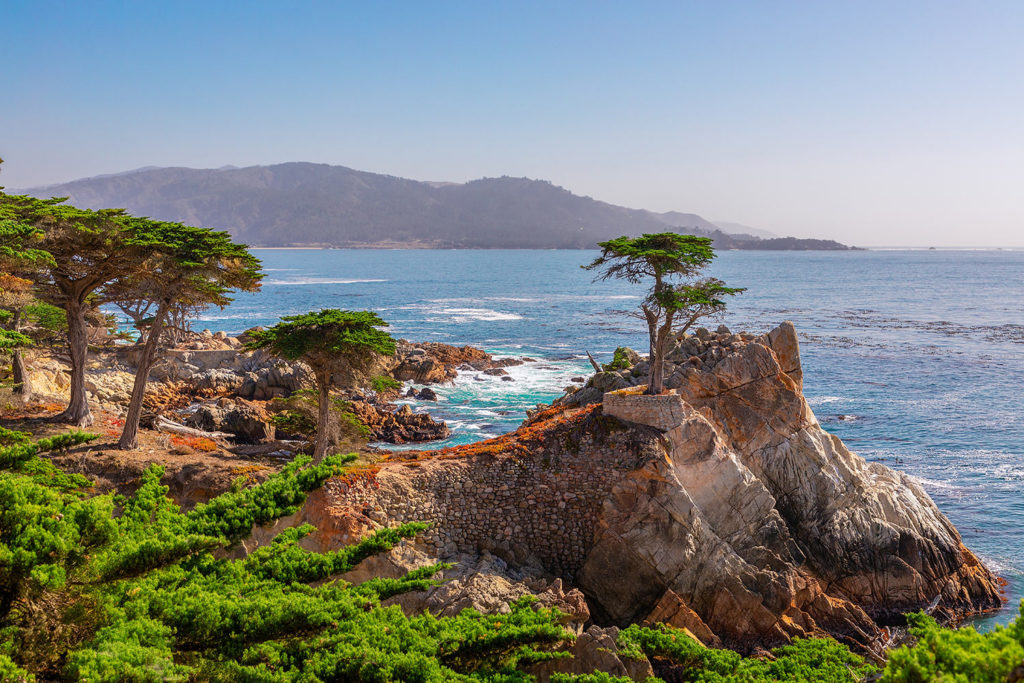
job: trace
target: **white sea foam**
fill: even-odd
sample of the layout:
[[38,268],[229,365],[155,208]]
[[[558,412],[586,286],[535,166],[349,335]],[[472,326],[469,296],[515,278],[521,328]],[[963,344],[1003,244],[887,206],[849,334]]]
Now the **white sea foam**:
[[485,321],[489,322],[522,320],[524,317],[516,313],[497,311],[485,308],[456,308],[443,308],[434,312],[437,315],[441,315],[448,316],[452,322],[466,322]]
[[827,404],[846,401],[846,398],[837,396],[819,396],[817,397],[808,397],[807,402],[812,406],[816,405]]
[[1004,575],[1012,571],[1021,571],[1020,567],[1015,566],[1009,563],[1007,559],[1001,558],[995,558],[988,554],[975,553],[978,557],[987,568],[998,575]]
[[254,315],[250,313],[243,313],[241,314],[206,314],[197,319],[200,322],[215,321],[234,320],[254,318]]
[[957,486],[951,483],[917,476],[912,476],[912,478],[925,488],[948,490],[954,490],[958,488]]
[[265,284],[269,285],[288,286],[315,285],[344,284],[370,283],[387,282],[387,279],[342,279],[311,277],[300,277],[291,279],[277,280],[268,280]]

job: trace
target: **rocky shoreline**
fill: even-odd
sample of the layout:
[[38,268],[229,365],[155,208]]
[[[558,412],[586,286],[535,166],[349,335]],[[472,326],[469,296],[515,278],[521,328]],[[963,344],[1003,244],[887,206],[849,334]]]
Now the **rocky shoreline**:
[[[367,570],[395,574],[442,559],[488,568],[468,576],[451,573],[458,581],[421,598],[433,609],[501,603],[493,597],[525,590],[558,599],[590,643],[601,642],[612,630],[636,622],[665,622],[686,629],[705,644],[755,652],[800,637],[831,635],[863,652],[878,654],[903,613],[924,609],[948,623],[1002,605],[998,579],[963,545],[958,532],[913,479],[879,464],[867,463],[822,429],[802,394],[802,377],[796,331],[786,323],[765,336],[702,331],[680,343],[668,381],[670,393],[654,397],[640,395],[645,369],[641,361],[627,370],[598,374],[547,409],[538,411],[516,432],[468,446],[396,455],[340,480],[331,480],[288,524],[313,523],[319,530],[305,541],[314,549],[337,548],[381,526],[426,519],[434,525],[417,546],[396,551]],[[281,525],[251,538],[250,545],[266,542]]]
[[[204,432],[229,434],[234,444],[244,446],[279,445],[273,418],[274,399],[283,399],[313,387],[311,370],[301,362],[288,363],[260,351],[244,353],[245,334],[234,337],[221,332],[204,331],[191,343],[165,351],[164,359],[151,370],[146,402],[151,415],[157,414]],[[463,371],[486,375],[495,381],[508,380],[504,369],[533,359],[497,358],[472,346],[457,347],[435,342],[418,344],[399,339],[395,356],[375,356],[364,372],[338,389],[349,409],[367,428],[368,440],[396,444],[427,442],[445,438],[451,434],[449,426],[425,413],[393,402],[401,393],[391,387],[378,392],[367,388],[378,377],[419,385],[404,397],[427,402],[438,399],[429,385],[451,382]],[[100,411],[115,416],[122,415],[131,390],[139,350],[134,346],[98,350],[91,359],[85,382],[89,398]],[[30,381],[38,399],[58,402],[66,399],[69,384],[67,364],[53,355],[30,357]],[[285,434],[284,439],[292,442],[296,436]]]
[[[533,411],[517,431],[487,441],[434,451],[377,454],[313,494],[299,513],[254,533],[238,552],[259,547],[286,526],[310,522],[318,530],[302,541],[309,549],[330,550],[354,542],[372,530],[414,520],[433,523],[419,541],[363,563],[353,576],[395,576],[438,561],[456,562],[440,587],[394,599],[407,610],[452,614],[465,607],[502,612],[509,601],[528,594],[566,613],[566,624],[578,634],[568,672],[600,669],[643,680],[653,663],[619,658],[613,646],[619,629],[631,623],[663,622],[685,629],[704,644],[756,653],[798,637],[830,636],[878,658],[905,612],[924,609],[948,623],[1001,605],[999,581],[963,544],[957,531],[912,478],[858,457],[822,428],[803,396],[800,357],[795,328],[787,323],[764,335],[734,334],[724,327],[684,337],[668,357],[665,395],[645,396],[647,361],[630,353],[628,367],[595,373],[547,407]],[[308,369],[239,350],[244,340],[211,333],[188,348],[173,350],[153,375],[151,411],[205,433],[230,433],[223,452],[142,456],[128,463],[117,451],[54,456],[60,466],[96,477],[108,488],[128,489],[147,461],[169,461],[165,483],[186,508],[223,490],[239,475],[258,482],[276,467],[268,454],[287,460],[302,446],[282,438],[270,418],[273,402],[309,387]],[[377,359],[362,384],[378,374],[418,385],[417,400],[431,401],[430,386],[470,371],[501,382],[503,369],[532,359],[495,359],[477,348],[402,342],[395,357]],[[448,426],[393,403],[400,391],[369,392],[351,387],[345,401],[376,436],[387,433],[395,443],[447,436]],[[98,355],[89,372],[91,396],[111,419],[130,386],[131,348]],[[59,361],[33,362],[37,391],[60,386]]]

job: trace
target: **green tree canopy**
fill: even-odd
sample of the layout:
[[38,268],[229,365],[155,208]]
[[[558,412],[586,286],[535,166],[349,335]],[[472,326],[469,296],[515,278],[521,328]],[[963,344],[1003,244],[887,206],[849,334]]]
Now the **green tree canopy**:
[[289,360],[302,360],[312,368],[316,379],[319,396],[319,412],[314,460],[318,461],[324,457],[329,446],[330,390],[336,377],[343,375],[352,375],[353,371],[368,364],[375,354],[393,355],[395,351],[395,340],[381,328],[388,326],[375,312],[326,309],[320,311],[285,317],[275,326],[250,333],[252,338],[247,346],[251,349],[263,349]]
[[87,313],[103,302],[102,290],[108,283],[137,271],[145,260],[151,245],[146,236],[133,234],[127,213],[119,209],[85,210],[64,204],[64,198],[41,199],[0,193],[0,213],[10,221],[10,231],[0,233],[0,247],[44,252],[49,255],[27,273],[35,282],[37,297],[63,309],[67,313],[68,341],[71,363],[71,395],[68,407],[57,419],[79,425],[91,424],[92,418],[86,397],[84,376],[88,350]]
[[31,396],[31,386],[21,349],[31,345],[32,340],[21,332],[25,317],[26,308],[34,302],[33,278],[41,269],[52,263],[52,257],[47,251],[35,247],[43,235],[42,231],[21,219],[15,203],[7,201],[7,196],[0,191],[0,311],[4,314],[0,334],[2,351],[11,358],[14,378],[14,392],[27,401]]
[[650,369],[649,394],[660,394],[664,388],[664,360],[676,335],[684,333],[697,319],[724,310],[726,297],[740,293],[744,289],[727,287],[720,279],[698,277],[714,260],[712,239],[666,232],[632,238],[625,236],[599,243],[601,254],[583,269],[599,271],[596,280],[623,279],[636,284],[652,278],[653,283],[640,308],[649,331]]
[[170,222],[131,217],[127,219],[129,236],[133,244],[145,245],[148,254],[140,266],[112,280],[103,290],[103,299],[123,306],[156,310],[149,321],[146,341],[141,353],[119,447],[123,449],[135,449],[146,384],[169,315],[176,310],[196,311],[210,305],[223,307],[231,301],[230,293],[235,290],[253,291],[259,288],[261,278],[260,261],[249,252],[247,246],[233,242],[229,233]]

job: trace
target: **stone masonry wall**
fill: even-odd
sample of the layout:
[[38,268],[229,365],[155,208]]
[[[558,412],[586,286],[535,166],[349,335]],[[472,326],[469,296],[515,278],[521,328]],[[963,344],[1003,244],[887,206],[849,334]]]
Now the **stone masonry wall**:
[[655,396],[637,394],[635,389],[627,389],[603,394],[603,410],[605,415],[613,416],[625,421],[652,426],[663,431],[667,431],[681,424],[687,415],[686,405],[682,398],[674,393]]
[[326,485],[332,506],[342,505],[383,525],[412,521],[427,521],[435,524],[421,539],[440,557],[485,550],[524,565],[535,559],[547,572],[571,579],[592,546],[599,510],[615,482],[653,457],[665,457],[659,433],[642,427],[632,427],[594,412],[586,418],[592,427],[585,430],[559,429],[514,455],[504,451],[470,454],[465,457],[386,463],[374,477],[359,478],[354,481],[332,480]]

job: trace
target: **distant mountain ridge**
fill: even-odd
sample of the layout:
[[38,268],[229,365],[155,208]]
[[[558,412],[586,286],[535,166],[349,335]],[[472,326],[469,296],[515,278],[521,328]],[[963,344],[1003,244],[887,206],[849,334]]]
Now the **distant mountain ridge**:
[[622,207],[574,194],[547,181],[508,177],[480,179],[464,183],[424,182],[323,164],[292,162],[278,165],[205,169],[150,167],[19,191],[39,197],[66,196],[73,205],[90,208],[121,207],[137,215],[228,230],[235,237],[254,246],[293,246],[352,247],[395,246],[449,248],[592,248],[596,242],[624,234],[634,235],[669,229],[712,237],[718,248],[765,249],[848,249],[831,240],[765,239],[749,234],[733,234],[695,214],[675,212],[659,213]]

